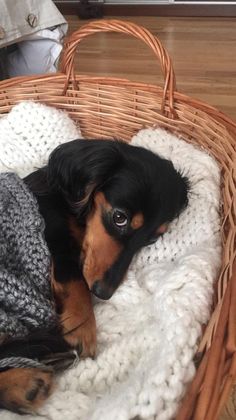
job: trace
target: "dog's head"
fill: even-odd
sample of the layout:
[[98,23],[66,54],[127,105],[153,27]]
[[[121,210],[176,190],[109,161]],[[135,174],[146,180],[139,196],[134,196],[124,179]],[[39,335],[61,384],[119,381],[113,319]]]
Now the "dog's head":
[[176,171],[170,161],[161,158],[150,151],[140,147],[132,146],[122,142],[105,140],[76,140],[59,146],[50,156],[48,168],[48,177],[52,188],[62,193],[71,207],[79,222],[84,221],[85,233],[82,242],[81,262],[84,277],[91,291],[100,298],[109,299],[120,284],[134,255],[140,248],[153,242],[165,231],[168,224],[187,205],[188,181]]

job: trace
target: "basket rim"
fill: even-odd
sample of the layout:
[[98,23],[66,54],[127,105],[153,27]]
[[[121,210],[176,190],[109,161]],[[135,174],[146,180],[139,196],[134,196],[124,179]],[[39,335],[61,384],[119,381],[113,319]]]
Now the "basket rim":
[[[101,76],[94,76],[83,74],[77,74],[75,77],[76,82],[87,82],[87,83],[120,86],[135,88],[139,88],[148,91],[156,90],[158,92],[163,92],[163,88],[156,84],[134,81],[124,78]],[[236,121],[235,121],[225,113],[219,109],[197,98],[194,98],[184,93],[174,90],[174,100],[177,102],[184,102],[185,104],[191,102],[191,106],[210,115],[210,116],[219,120],[225,124],[229,125],[232,129],[236,131]],[[56,81],[67,80],[67,75],[62,72],[58,72],[54,73],[50,73],[28,76],[19,76],[0,81],[0,95],[5,94],[7,89],[16,87],[18,85],[35,83],[33,84],[41,83],[44,81],[50,82],[51,81]],[[67,90],[63,93],[63,87],[61,93],[64,97],[70,88],[70,83]],[[1,113],[1,105],[0,107],[0,115]]]

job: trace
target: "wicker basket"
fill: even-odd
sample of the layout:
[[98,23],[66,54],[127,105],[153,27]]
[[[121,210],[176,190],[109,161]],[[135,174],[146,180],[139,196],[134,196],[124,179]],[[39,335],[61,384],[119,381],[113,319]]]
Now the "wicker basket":
[[[66,110],[79,125],[84,137],[121,138],[128,141],[141,128],[155,125],[163,127],[182,136],[186,141],[197,145],[205,149],[216,158],[222,168],[222,240],[223,244],[222,269],[216,285],[215,298],[211,318],[204,330],[196,360],[198,366],[196,375],[186,394],[176,419],[212,420],[217,418],[228,396],[236,375],[236,239],[236,124],[221,112],[206,104],[176,92],[174,71],[168,54],[157,38],[144,29],[130,22],[111,20],[105,20],[90,23],[72,34],[66,42],[62,59],[62,72],[38,77],[20,77],[0,82],[0,114],[7,114],[15,104],[23,100],[34,100]],[[131,35],[145,42],[153,51],[160,62],[164,80],[164,88],[158,86],[132,82],[128,80],[113,78],[80,76],[75,74],[73,67],[75,52],[78,45],[86,37],[101,31],[106,32],[112,31]]]

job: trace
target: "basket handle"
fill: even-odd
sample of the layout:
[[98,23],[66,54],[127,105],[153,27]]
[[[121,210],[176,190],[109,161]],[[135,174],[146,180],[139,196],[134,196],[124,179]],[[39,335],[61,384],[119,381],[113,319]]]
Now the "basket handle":
[[163,96],[161,109],[162,113],[165,113],[165,104],[168,104],[170,113],[174,117],[176,117],[176,112],[174,108],[174,92],[176,89],[175,76],[171,60],[167,52],[159,40],[146,29],[132,22],[115,20],[98,20],[85,25],[78,30],[72,33],[70,37],[67,38],[62,55],[62,72],[66,74],[67,77],[64,92],[66,92],[71,78],[75,89],[76,85],[74,67],[74,61],[76,48],[82,40],[88,36],[101,32],[116,32],[131,35],[147,44],[152,50],[160,62],[164,80]]

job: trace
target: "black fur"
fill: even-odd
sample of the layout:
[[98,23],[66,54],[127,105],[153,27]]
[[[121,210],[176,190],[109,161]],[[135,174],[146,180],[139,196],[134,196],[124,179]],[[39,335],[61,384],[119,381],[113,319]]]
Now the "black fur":
[[1,344],[0,349],[0,359],[11,357],[22,357],[32,359],[44,360],[48,354],[63,353],[68,351],[69,347],[67,343],[63,339],[58,328],[52,328],[51,330],[45,331],[38,331],[30,334],[26,337],[10,338]]
[[[131,146],[123,142],[103,140],[76,140],[64,144],[58,147],[52,152],[47,167],[40,170],[27,177],[25,181],[37,197],[41,211],[46,223],[46,239],[54,260],[57,281],[65,281],[75,275],[81,278],[81,268],[79,264],[79,250],[75,245],[70,236],[67,224],[68,214],[73,213],[76,217],[78,223],[82,228],[93,206],[94,194],[99,191],[103,192],[107,200],[113,208],[125,210],[130,220],[136,213],[141,212],[144,216],[145,221],[142,228],[134,231],[129,226],[125,229],[117,229],[112,220],[111,214],[103,214],[103,221],[105,228],[109,234],[124,245],[124,249],[118,259],[108,271],[103,279],[99,279],[93,291],[98,296],[98,288],[103,299],[108,299],[121,282],[134,254],[143,246],[154,240],[156,229],[164,223],[169,222],[175,218],[187,204],[188,181],[175,170],[171,162],[160,157],[150,151],[140,147]],[[100,291],[103,286],[104,294]]]

